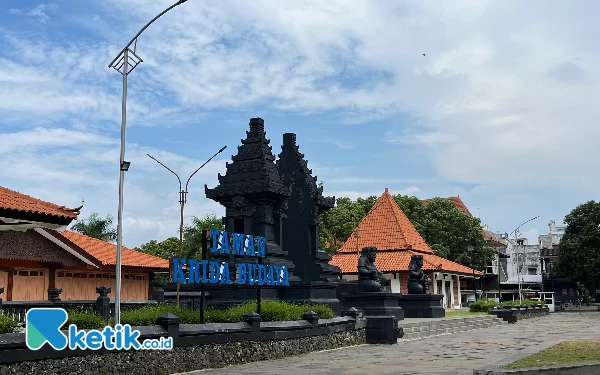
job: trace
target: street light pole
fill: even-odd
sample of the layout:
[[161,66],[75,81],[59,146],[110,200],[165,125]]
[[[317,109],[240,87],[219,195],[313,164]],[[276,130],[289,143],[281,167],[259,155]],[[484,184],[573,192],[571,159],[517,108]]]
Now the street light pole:
[[515,246],[517,246],[518,245],[517,241],[518,237],[520,234],[519,230],[520,228],[521,227],[527,223],[532,221],[538,218],[540,216],[537,216],[533,218],[526,221],[521,224],[512,232],[514,235],[514,240],[515,242],[513,244],[516,248],[516,256],[517,274],[518,288],[520,304],[522,304],[522,300],[521,281],[519,267],[519,257],[520,259],[519,248]]
[[[168,8],[155,17],[143,27],[119,53],[111,62],[108,67],[117,70],[123,77],[122,112],[121,137],[120,158],[119,193],[117,236],[116,269],[115,313],[115,324],[120,324],[121,282],[122,246],[122,240],[123,222],[122,224],[123,208],[124,172],[128,170],[130,163],[124,160],[125,156],[126,132],[126,111],[127,89],[127,76],[143,61],[135,52],[137,44],[137,39],[146,28],[155,21],[173,8],[187,1],[188,0],[180,0]],[[129,47],[134,44],[133,50]]]
[[[149,154],[146,155],[154,160],[169,171],[174,174],[177,178],[179,183],[180,205],[180,216],[179,239],[179,249],[178,256],[181,260],[182,256],[183,230],[184,216],[184,207],[187,200],[188,186],[189,182],[194,175],[209,162],[220,153],[224,151],[228,146],[224,146],[216,153],[197,169],[190,175],[187,181],[184,189],[182,189],[182,185],[180,177],[174,171],[158,160]],[[180,283],[178,280],[177,284],[176,301],[176,306],[179,307],[180,303]]]

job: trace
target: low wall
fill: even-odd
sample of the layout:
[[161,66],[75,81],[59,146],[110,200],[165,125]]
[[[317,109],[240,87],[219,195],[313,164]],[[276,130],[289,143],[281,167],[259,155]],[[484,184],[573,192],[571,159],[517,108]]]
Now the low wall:
[[528,375],[533,375],[537,374],[542,375],[595,375],[600,374],[600,363],[594,363],[590,364],[584,364],[561,366],[544,367],[524,369],[512,370],[474,370],[473,375],[507,375],[511,374]]
[[[249,362],[274,359],[295,355],[304,354],[312,351],[325,350],[365,343],[364,329],[322,335],[285,340],[234,342],[218,344],[192,346],[175,348],[169,351],[140,351],[99,354],[93,354],[83,357],[70,357],[58,359],[52,359],[35,362],[23,362],[7,365],[0,365],[0,375],[11,374],[112,374],[145,375],[169,374],[232,365],[237,365]],[[281,373],[286,373],[284,368]]]
[[120,351],[103,349],[96,350],[68,349],[58,351],[46,344],[38,350],[28,350],[24,333],[0,334],[0,374],[26,374],[30,373],[47,374],[64,373],[117,374],[165,374],[280,357],[364,343],[365,339],[365,321],[359,318],[358,309],[349,309],[344,311],[345,316],[328,319],[319,319],[316,313],[308,310],[299,321],[262,322],[260,315],[253,313],[245,314],[241,323],[179,324],[179,318],[169,313],[159,317],[156,326],[131,327],[141,332],[138,340],[172,337],[174,348],[170,350],[124,350]]
[[518,320],[544,316],[549,314],[549,309],[546,307],[542,308],[538,308],[518,309],[514,308],[510,309],[496,309],[492,310],[489,314],[494,315],[510,323],[516,323]]

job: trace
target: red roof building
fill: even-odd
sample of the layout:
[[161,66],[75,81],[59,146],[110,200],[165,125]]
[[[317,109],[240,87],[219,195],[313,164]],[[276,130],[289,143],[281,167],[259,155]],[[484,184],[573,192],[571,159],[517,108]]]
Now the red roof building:
[[367,246],[375,246],[378,250],[375,264],[387,277],[390,282],[390,292],[396,292],[407,293],[408,268],[412,254],[423,254],[423,269],[433,281],[432,292],[444,295],[444,306],[448,308],[460,307],[461,295],[460,289],[461,279],[482,276],[481,272],[437,256],[420,235],[386,188],[384,192],[361,222],[353,233],[331,259],[330,264],[340,267],[344,278],[352,281],[357,279],[357,265],[360,249]]
[[[0,298],[9,301],[44,300],[48,298],[47,292],[48,288],[59,288],[63,290],[60,296],[61,300],[96,300],[96,286],[108,286],[113,289],[109,296],[113,298],[116,285],[116,245],[64,229],[79,215],[81,207],[73,209],[40,200],[0,186],[0,288],[4,288],[4,292],[0,294]],[[147,300],[151,292],[151,282],[155,273],[169,271],[169,261],[123,247],[122,256],[122,300]]]

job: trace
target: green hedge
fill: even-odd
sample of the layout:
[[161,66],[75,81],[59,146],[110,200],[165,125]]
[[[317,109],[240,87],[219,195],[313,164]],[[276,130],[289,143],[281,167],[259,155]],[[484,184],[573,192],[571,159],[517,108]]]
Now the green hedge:
[[[295,304],[291,303],[276,301],[263,301],[261,304],[261,313],[262,321],[281,321],[300,320],[304,312],[311,310],[317,313],[321,319],[329,319],[335,316],[331,308],[326,305]],[[249,302],[241,305],[235,306],[223,310],[214,308],[208,308],[205,313],[206,323],[235,322],[240,322],[243,315],[248,312],[256,312],[257,306],[255,302]]]
[[[197,310],[191,310],[182,308],[178,308],[172,304],[162,304],[155,306],[147,306],[135,310],[123,311],[121,314],[121,323],[136,326],[143,326],[154,325],[157,318],[162,315],[168,312],[173,314],[179,317],[182,324],[200,324],[200,312]],[[314,305],[306,304],[302,305],[277,301],[270,301],[269,300],[261,302],[261,316],[263,321],[273,321],[300,320],[304,312],[311,310],[319,314],[320,319],[329,319],[335,316],[331,308],[326,305]],[[240,322],[244,314],[248,312],[257,312],[256,303],[252,302],[242,304],[225,309],[219,309],[212,307],[205,308],[205,319],[206,323],[231,323]]]
[[488,313],[498,304],[493,300],[486,299],[482,299],[477,301],[470,304],[469,307],[470,312],[484,312]]
[[66,323],[60,328],[63,330],[67,330],[70,325],[72,324],[76,325],[78,329],[100,329],[104,328],[107,324],[100,315],[99,315],[92,309],[70,309],[67,311],[68,315],[68,319]]
[[16,331],[18,327],[18,326],[17,322],[13,319],[2,315],[0,315],[0,334],[11,333],[17,332]]
[[546,306],[543,302],[530,300],[531,299],[526,299],[522,300],[522,304],[519,300],[510,301],[501,303],[501,307],[508,307],[506,306],[514,307],[522,305],[529,307],[530,307],[534,305],[541,304],[542,306]]

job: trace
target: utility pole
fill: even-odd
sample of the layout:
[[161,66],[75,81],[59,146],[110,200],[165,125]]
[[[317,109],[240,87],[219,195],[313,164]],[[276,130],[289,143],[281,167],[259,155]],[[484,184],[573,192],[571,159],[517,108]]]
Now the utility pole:
[[519,266],[519,257],[520,259],[519,247],[523,245],[518,244],[518,238],[521,234],[519,231],[520,227],[521,227],[525,224],[538,218],[540,216],[537,216],[524,222],[520,225],[512,232],[514,235],[514,241],[513,246],[515,249],[517,273],[518,288],[520,304],[522,304],[522,299],[523,301],[522,295],[521,280]]

